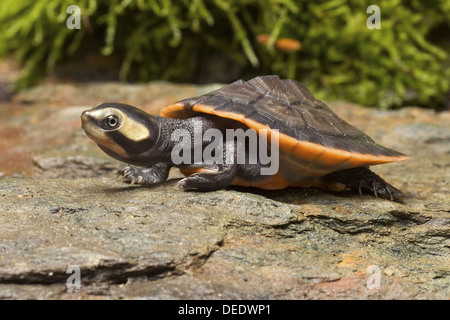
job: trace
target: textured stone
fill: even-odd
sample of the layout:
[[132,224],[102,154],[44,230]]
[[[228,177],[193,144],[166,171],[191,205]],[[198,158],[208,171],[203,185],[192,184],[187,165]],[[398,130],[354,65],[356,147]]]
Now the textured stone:
[[[79,118],[81,111],[103,101],[115,100],[143,107],[153,114],[166,103],[203,93],[214,87],[179,86],[166,83],[130,85],[99,83],[78,85],[47,84],[14,96],[10,102],[0,104],[4,117],[0,118],[0,242],[0,299],[36,298],[41,299],[131,299],[332,299],[448,299],[450,295],[450,169],[450,113],[411,108],[394,111],[379,111],[341,102],[330,104],[335,112],[373,137],[376,141],[410,155],[411,161],[372,168],[408,196],[397,202],[351,193],[335,194],[313,189],[290,189],[275,191],[240,188],[205,193],[182,191],[175,186],[180,173],[173,169],[168,182],[148,188],[129,185],[115,179],[115,172],[122,165],[103,154],[81,130]],[[80,266],[82,289],[71,291],[66,286],[69,265]],[[380,289],[370,288],[377,271],[380,277]]]

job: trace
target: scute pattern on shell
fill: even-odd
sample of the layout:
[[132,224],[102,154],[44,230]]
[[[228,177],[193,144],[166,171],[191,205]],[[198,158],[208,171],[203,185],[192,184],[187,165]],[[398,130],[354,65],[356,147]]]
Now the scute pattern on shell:
[[298,140],[317,144],[332,149],[343,150],[363,154],[371,154],[377,156],[386,156],[393,157],[402,156],[401,153],[379,145],[358,129],[341,119],[322,101],[316,99],[306,87],[294,80],[283,80],[276,76],[261,76],[248,81],[239,80],[212,92],[204,95],[183,100],[177,102],[184,104],[187,113],[196,105],[205,105],[213,108],[219,112],[240,115],[244,118],[247,118],[269,127]]

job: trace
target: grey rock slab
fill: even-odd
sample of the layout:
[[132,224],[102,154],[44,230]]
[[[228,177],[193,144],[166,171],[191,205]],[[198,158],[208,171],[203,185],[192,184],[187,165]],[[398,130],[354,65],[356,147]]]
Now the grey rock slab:
[[[0,297],[10,299],[32,298],[47,299],[85,298],[94,299],[243,299],[410,298],[447,298],[449,294],[449,241],[450,217],[445,204],[407,199],[401,203],[365,196],[337,195],[314,190],[289,189],[281,191],[265,191],[240,188],[205,193],[179,191],[174,180],[149,188],[133,186],[108,178],[62,179],[5,178],[0,179]],[[82,289],[74,291],[67,290],[68,265],[80,266]],[[367,267],[373,265],[379,269],[384,286],[377,290],[367,289]]]
[[204,214],[204,210],[186,206],[175,205],[176,191],[163,190],[150,192],[144,189],[128,188],[105,179],[46,180],[42,179],[5,179],[1,181],[0,230],[0,283],[53,283],[67,278],[66,270],[69,265],[78,265],[83,272],[85,281],[120,281],[130,275],[150,275],[173,271],[178,265],[192,263],[196,256],[206,255],[215,248],[222,238],[224,233],[220,226],[209,222],[212,217]]
[[[351,193],[335,194],[312,189],[293,189],[270,191],[237,187],[209,193],[181,191],[176,185],[181,173],[172,169],[169,182],[147,188],[134,186],[115,180],[115,171],[124,165],[104,155],[82,131],[79,118],[82,111],[106,100],[133,104],[155,114],[166,104],[215,89],[217,86],[186,86],[155,82],[144,85],[125,85],[116,83],[46,84],[15,95],[10,102],[0,104],[5,116],[0,119],[0,299],[331,299],[450,299],[450,112],[438,112],[411,107],[393,111],[380,111],[342,102],[329,104],[337,114],[371,136],[379,143],[403,152],[412,158],[406,162],[375,166],[371,168],[407,195],[397,202]],[[71,291],[66,285],[70,265],[80,266],[82,289]],[[368,281],[375,275],[380,279],[380,288],[370,288]]]

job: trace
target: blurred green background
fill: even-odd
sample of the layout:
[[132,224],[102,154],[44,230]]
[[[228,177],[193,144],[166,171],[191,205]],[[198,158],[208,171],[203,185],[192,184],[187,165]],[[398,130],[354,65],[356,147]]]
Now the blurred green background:
[[[0,57],[14,57],[22,67],[22,72],[14,87],[19,90],[35,84],[47,74],[60,74],[78,81],[97,80],[147,81],[156,80],[196,83],[219,82],[225,83],[264,74],[277,74],[284,78],[294,78],[307,86],[319,99],[341,99],[379,108],[396,108],[408,105],[416,105],[432,108],[448,107],[450,99],[450,0],[399,0],[373,1],[343,0],[319,1],[297,0],[96,0],[67,1],[63,0],[1,0],[0,5]],[[381,29],[368,29],[365,23],[371,14],[366,13],[367,6],[377,4],[381,9]],[[66,9],[73,3],[81,8],[81,29],[68,29],[65,21],[71,16]],[[301,42],[301,49],[289,51],[283,48],[280,38],[287,38]],[[262,41],[265,34],[269,37]]]

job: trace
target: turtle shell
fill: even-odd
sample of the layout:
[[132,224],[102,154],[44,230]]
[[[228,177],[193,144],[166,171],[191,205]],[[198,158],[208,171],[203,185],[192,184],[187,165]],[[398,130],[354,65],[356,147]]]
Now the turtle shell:
[[309,186],[314,177],[319,177],[335,171],[357,167],[407,160],[408,157],[394,150],[381,146],[368,136],[353,126],[341,119],[323,102],[315,98],[306,87],[294,80],[283,80],[276,76],[261,76],[245,82],[240,80],[204,95],[183,100],[169,105],[160,111],[162,116],[172,118],[188,118],[200,113],[212,114],[224,118],[236,120],[257,131],[264,129],[269,130],[269,135],[279,135],[280,161],[280,170],[281,176],[271,182],[276,188],[290,185]]

